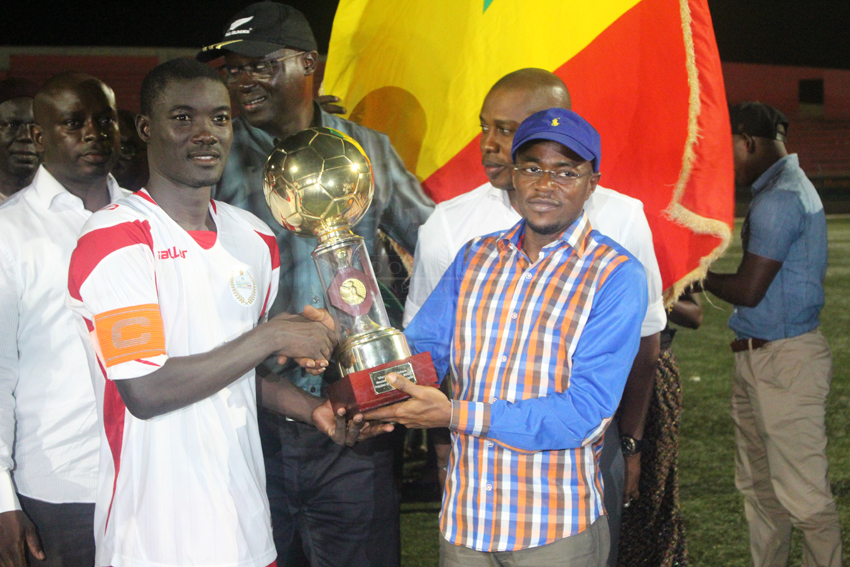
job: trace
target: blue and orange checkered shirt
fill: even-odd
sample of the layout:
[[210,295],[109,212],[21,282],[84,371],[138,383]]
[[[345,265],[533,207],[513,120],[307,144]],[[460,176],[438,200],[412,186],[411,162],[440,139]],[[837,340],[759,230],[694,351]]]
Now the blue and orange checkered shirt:
[[647,307],[646,275],[639,261],[614,242],[592,229],[584,213],[557,239],[543,248],[534,264],[521,249],[524,221],[503,233],[477,238],[466,244],[405,332],[413,352],[430,351],[440,377],[451,369],[453,391],[452,414],[453,449],[441,516],[441,530],[447,541],[484,552],[518,550],[547,544],[585,530],[604,512],[601,477],[597,465],[604,431],[618,406],[639,343],[641,322]]

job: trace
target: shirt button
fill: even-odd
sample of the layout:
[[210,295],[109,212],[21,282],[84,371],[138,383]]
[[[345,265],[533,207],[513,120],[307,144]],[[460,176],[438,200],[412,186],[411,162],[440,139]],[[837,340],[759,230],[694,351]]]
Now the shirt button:
[[319,302],[319,298],[316,296],[315,295],[312,299],[312,300],[314,304],[318,304]]
[[507,358],[506,356],[502,356],[500,359],[501,362],[506,362]]
[[316,392],[316,388],[317,387],[313,386],[309,388],[311,393],[315,393]]
[[488,491],[492,491],[492,485],[488,483],[486,486],[486,490]]
[[494,443],[488,441],[487,444],[488,447],[493,447],[494,445]]
[[517,318],[517,314],[518,313],[514,312],[511,315],[512,320]]
[[531,273],[527,273],[525,276],[526,279],[530,279],[532,278],[532,274]]
[[497,401],[497,399],[498,398],[494,397],[491,399],[491,403],[493,403]]

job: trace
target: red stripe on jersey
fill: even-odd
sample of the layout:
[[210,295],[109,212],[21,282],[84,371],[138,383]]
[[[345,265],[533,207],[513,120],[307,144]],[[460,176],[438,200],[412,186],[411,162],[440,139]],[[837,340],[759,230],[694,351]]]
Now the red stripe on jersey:
[[214,200],[210,198],[210,202],[214,213],[217,214],[217,207]]
[[271,257],[272,267],[273,270],[278,268],[280,264],[280,257],[277,242],[275,237],[271,235],[267,235],[262,233],[258,231],[255,231],[263,240],[269,248]]
[[187,231],[188,233],[202,249],[207,250],[211,249],[215,245],[217,238],[217,232],[213,231]]
[[149,194],[146,189],[141,189],[134,194],[138,196],[151,203],[158,206],[157,204]]
[[80,288],[93,270],[104,258],[113,252],[125,247],[141,244],[146,245],[153,251],[153,241],[149,221],[137,221],[125,222],[114,226],[90,231],[78,239],[77,246],[72,255],[70,264],[68,286],[70,295],[74,298],[81,301]]
[[107,379],[105,370],[101,364],[100,368],[105,380],[103,408],[103,418],[105,433],[113,460],[114,470],[113,488],[105,525],[108,526],[112,505],[114,500],[120,466],[126,408],[114,381]]

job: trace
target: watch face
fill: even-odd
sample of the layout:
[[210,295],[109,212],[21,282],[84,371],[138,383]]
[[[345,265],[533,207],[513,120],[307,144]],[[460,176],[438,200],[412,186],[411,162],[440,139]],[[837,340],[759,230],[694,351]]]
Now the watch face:
[[623,436],[621,439],[621,448],[624,456],[631,456],[639,452],[640,450],[637,440],[632,437],[627,436]]

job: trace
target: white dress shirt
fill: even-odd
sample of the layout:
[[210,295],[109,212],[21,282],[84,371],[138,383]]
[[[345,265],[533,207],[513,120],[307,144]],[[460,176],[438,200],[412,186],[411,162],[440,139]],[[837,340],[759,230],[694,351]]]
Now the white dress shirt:
[[[86,210],[82,200],[68,192],[44,167],[40,167],[31,185],[9,198],[0,205],[0,330],[0,512],[21,509],[16,493],[51,503],[94,502],[98,478],[99,440],[94,392],[85,350],[76,325],[76,317],[65,305],[69,262],[80,230],[92,213]],[[108,186],[112,203],[128,194],[109,176]]]
[[[434,212],[424,225],[420,227],[408,297],[406,302],[403,322],[406,327],[435,287],[463,245],[475,237],[510,228],[522,218],[511,206],[507,192],[494,187],[488,182],[478,188],[437,205]],[[586,203],[584,209],[588,216],[592,227],[622,245],[642,263],[647,274],[648,290],[648,307],[641,329],[641,337],[647,337],[664,329],[667,320],[662,297],[662,281],[655,254],[651,232],[640,201],[599,185]]]

